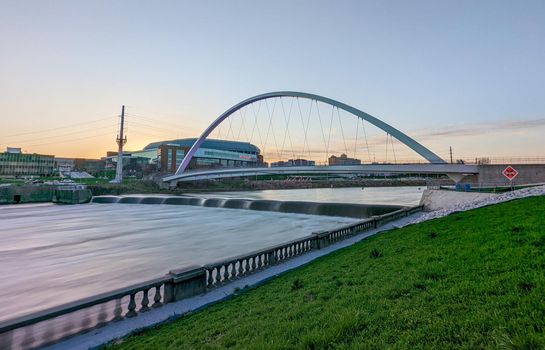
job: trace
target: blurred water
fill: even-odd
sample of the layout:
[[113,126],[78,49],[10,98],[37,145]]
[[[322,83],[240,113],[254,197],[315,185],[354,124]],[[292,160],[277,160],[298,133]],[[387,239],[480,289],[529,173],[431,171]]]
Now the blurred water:
[[355,221],[347,218],[188,206],[129,204],[91,204],[79,205],[30,204],[26,205],[0,206],[0,320],[10,319],[16,316],[115,289],[163,275],[171,269],[196,264],[202,264],[251,251],[307,235],[314,231],[332,228]]
[[[314,231],[325,230],[356,221],[349,218],[244,210],[172,205],[116,204],[54,205],[50,203],[0,206],[0,321],[161,276],[174,268],[208,263],[227,257],[237,255],[307,235]],[[206,197],[247,198],[376,204],[417,205],[422,191],[415,187],[396,187],[392,188],[352,188],[285,190],[217,193],[197,196]]]
[[341,188],[325,188],[303,189],[249,191],[229,192],[217,192],[208,194],[204,193],[194,194],[194,196],[205,197],[213,197],[236,198],[258,199],[279,200],[283,201],[292,200],[319,202],[335,202],[365,204],[378,204],[412,206],[418,205],[425,187],[405,186],[399,187],[367,187],[363,189],[361,187]]

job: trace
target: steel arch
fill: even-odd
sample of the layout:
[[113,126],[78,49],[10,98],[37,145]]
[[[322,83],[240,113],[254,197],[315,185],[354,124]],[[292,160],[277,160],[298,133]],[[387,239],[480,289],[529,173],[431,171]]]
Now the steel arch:
[[358,109],[338,101],[318,95],[308,93],[292,91],[280,91],[276,92],[271,92],[258,95],[249,98],[233,106],[222,114],[212,123],[208,127],[196,141],[190,149],[177,170],[176,175],[181,174],[186,169],[194,155],[204,141],[216,127],[235,112],[248,105],[261,100],[280,97],[296,97],[319,101],[344,110],[372,124],[388,133],[403,143],[433,164],[442,164],[446,163],[443,159],[407,135],[386,123]]

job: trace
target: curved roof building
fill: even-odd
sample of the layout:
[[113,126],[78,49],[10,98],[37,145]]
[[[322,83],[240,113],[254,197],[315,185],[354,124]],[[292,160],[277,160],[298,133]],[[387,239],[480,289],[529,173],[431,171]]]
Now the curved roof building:
[[[255,154],[257,155],[261,153],[260,149],[256,146],[248,142],[230,141],[224,140],[210,139],[206,139],[201,146],[203,148],[235,152],[251,154]],[[186,148],[190,148],[195,142],[198,138],[186,138],[180,139],[154,142],[147,145],[143,150],[149,150],[158,148],[163,145],[172,145]]]

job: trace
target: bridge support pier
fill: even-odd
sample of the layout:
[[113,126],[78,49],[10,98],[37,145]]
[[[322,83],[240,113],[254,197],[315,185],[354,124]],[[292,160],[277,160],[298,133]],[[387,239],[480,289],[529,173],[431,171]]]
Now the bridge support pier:
[[460,173],[446,173],[447,176],[456,183],[458,183],[463,180],[464,177],[466,177],[466,174]]

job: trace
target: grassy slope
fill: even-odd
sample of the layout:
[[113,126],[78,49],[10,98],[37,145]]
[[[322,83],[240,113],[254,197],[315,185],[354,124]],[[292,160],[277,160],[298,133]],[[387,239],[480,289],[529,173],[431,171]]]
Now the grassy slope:
[[[185,349],[250,348],[277,349],[299,348],[303,349],[426,348],[502,348],[545,349],[545,196],[506,203],[459,214],[379,235],[328,256],[228,300],[159,327],[128,338],[114,347],[130,349],[177,348]],[[374,248],[381,253],[381,257],[372,257]]]

